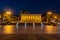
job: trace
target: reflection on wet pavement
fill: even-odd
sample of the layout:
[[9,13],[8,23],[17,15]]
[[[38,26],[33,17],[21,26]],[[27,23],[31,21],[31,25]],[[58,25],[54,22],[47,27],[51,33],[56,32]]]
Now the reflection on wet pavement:
[[50,34],[56,33],[57,31],[57,27],[48,25],[46,25],[45,28],[45,33]]
[[14,33],[13,29],[14,31],[14,26],[12,25],[5,25],[3,28],[3,33],[6,34],[13,34]]
[[27,26],[26,31],[24,25],[19,26],[17,31],[17,27],[14,25],[5,25],[1,27],[0,25],[0,34],[18,34],[29,33],[33,33],[37,34],[44,33],[48,34],[59,33],[59,31],[58,26],[45,25],[42,29],[41,31],[41,26],[35,26],[35,30],[33,30],[33,26]]

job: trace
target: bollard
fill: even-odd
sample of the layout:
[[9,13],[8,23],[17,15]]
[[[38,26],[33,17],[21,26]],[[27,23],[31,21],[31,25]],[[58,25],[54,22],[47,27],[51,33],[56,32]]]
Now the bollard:
[[18,25],[19,23],[17,21],[16,25],[17,31],[18,29],[19,26]]
[[35,23],[33,23],[33,30],[35,30]]
[[41,30],[43,30],[43,28],[44,24],[42,22],[41,24]]
[[27,24],[26,22],[25,25],[25,29],[26,31]]

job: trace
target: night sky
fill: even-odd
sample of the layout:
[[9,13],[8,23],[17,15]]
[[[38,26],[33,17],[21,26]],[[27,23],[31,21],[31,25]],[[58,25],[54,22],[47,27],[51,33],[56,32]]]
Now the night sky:
[[60,1],[54,0],[49,0],[51,1],[47,0],[49,1],[45,0],[46,1],[42,0],[0,0],[0,11],[1,11],[5,8],[10,8],[14,9],[15,14],[19,14],[20,10],[24,9],[22,10],[28,10],[30,12],[39,13],[37,12],[43,13],[49,11],[47,10],[53,11],[59,13],[60,13]]

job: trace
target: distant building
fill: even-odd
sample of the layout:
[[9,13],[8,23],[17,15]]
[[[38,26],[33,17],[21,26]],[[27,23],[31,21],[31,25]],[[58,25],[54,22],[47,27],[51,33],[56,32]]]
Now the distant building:
[[41,14],[21,14],[21,22],[26,23],[24,22],[29,23],[40,23],[41,21]]
[[4,20],[3,19],[3,13],[5,11],[3,11],[1,12],[0,13],[0,21]]
[[47,14],[43,14],[42,17],[42,22],[47,22]]

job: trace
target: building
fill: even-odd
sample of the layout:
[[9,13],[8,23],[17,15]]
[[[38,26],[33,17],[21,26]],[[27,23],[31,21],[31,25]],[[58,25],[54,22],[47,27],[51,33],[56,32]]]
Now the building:
[[10,10],[5,10],[3,14],[3,17],[4,21],[11,21],[11,18],[13,14],[12,13]]
[[0,21],[4,20],[3,19],[3,13],[5,11],[3,11],[1,12],[0,13]]
[[41,14],[21,14],[21,22],[26,23],[41,23]]

